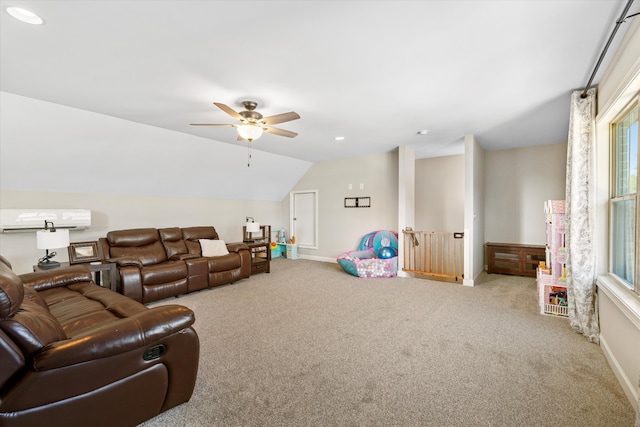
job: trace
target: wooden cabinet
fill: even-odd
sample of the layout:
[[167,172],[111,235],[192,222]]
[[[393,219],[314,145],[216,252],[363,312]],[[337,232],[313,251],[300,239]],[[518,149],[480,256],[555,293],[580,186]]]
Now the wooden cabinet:
[[494,273],[536,277],[536,270],[540,261],[545,261],[545,245],[531,245],[500,243],[486,243],[487,273]]

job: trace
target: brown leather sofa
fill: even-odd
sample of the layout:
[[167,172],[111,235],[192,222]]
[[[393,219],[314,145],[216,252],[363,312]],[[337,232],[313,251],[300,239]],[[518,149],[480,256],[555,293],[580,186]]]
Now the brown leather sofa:
[[203,258],[200,240],[220,240],[216,231],[212,226],[181,228],[145,228],[110,231],[105,238],[99,239],[104,257],[116,263],[119,271],[119,292],[139,302],[146,303],[194,291],[231,283],[250,276],[251,272],[251,255],[248,246],[241,243],[227,244],[228,254]]
[[151,308],[93,283],[91,273],[83,267],[77,267],[16,275],[7,260],[0,255],[0,426],[7,427],[55,425],[68,427],[81,426],[134,426],[190,399],[194,388],[199,360],[199,339],[192,326],[195,321],[193,311],[178,305],[168,305]]

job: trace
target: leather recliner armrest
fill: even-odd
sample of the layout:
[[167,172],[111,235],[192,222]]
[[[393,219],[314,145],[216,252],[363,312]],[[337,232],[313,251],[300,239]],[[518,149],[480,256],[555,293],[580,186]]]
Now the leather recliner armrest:
[[34,357],[32,365],[34,370],[49,370],[120,354],[146,346],[151,344],[191,326],[195,321],[194,313],[186,307],[177,305],[169,305],[152,308],[140,313],[108,323],[67,340],[60,341],[50,344]]
[[128,266],[132,266],[140,268],[144,267],[143,266],[142,262],[138,259],[133,257],[120,257],[116,258],[110,258],[104,261],[106,261],[116,263],[118,267]]
[[239,251],[244,250],[248,251],[250,250],[248,246],[246,244],[242,243],[227,243],[229,244],[226,244],[228,252],[234,252],[238,253]]
[[28,286],[38,291],[67,285],[75,283],[88,282],[93,281],[91,273],[87,268],[80,266],[76,267],[59,269],[54,269],[46,271],[41,271],[23,274],[19,276],[24,285]]
[[201,256],[197,254],[176,254],[171,257],[170,260],[174,261],[179,260],[184,260],[200,258]]

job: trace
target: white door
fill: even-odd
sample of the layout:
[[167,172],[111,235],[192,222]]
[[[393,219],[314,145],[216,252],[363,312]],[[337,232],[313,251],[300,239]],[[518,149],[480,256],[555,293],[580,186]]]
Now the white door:
[[295,235],[298,247],[317,249],[318,231],[317,221],[318,203],[318,190],[309,190],[307,191],[295,191],[290,193],[290,224],[291,236]]

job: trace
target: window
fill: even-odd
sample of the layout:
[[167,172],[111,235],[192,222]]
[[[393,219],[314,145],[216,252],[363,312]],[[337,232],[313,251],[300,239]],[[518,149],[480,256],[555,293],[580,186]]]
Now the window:
[[640,293],[640,272],[636,268],[639,250],[636,245],[636,240],[638,225],[638,199],[637,195],[638,181],[638,101],[628,110],[612,125],[612,184],[610,204],[611,232],[610,241],[611,273],[615,275],[628,287]]

